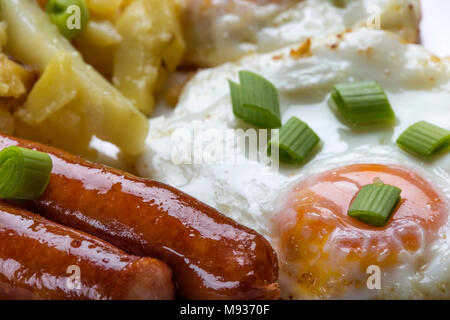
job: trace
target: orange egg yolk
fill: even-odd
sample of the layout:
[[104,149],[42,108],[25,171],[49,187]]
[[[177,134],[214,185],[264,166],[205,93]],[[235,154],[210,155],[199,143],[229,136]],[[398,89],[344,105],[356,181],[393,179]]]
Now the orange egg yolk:
[[[375,265],[384,271],[406,264],[417,271],[426,261],[426,253],[438,236],[438,231],[447,220],[448,212],[447,204],[428,182],[412,171],[401,167],[372,164],[361,164],[339,168],[314,176],[294,187],[288,195],[281,211],[277,214],[275,236],[278,241],[281,271],[287,274],[289,278],[295,280],[295,295],[307,298],[329,298],[338,297],[351,288],[366,286],[367,267]],[[347,213],[352,201],[362,186],[373,183],[375,179],[380,179],[384,183],[396,186],[402,190],[400,203],[387,225],[381,228],[373,227],[348,216]]]

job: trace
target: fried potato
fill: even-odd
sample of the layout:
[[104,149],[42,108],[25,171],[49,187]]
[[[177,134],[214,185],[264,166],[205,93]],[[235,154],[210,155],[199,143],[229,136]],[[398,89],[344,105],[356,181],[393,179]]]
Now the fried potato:
[[122,0],[86,0],[87,5],[90,12],[91,13],[96,16],[105,19],[112,21],[114,20],[121,9],[124,1]]
[[[101,139],[113,143],[122,150],[125,154],[134,155],[142,151],[148,129],[147,119],[137,110],[135,106],[116,89],[93,68],[84,62],[80,54],[58,31],[35,1],[13,0],[3,0],[1,16],[8,24],[8,42],[6,46],[7,53],[27,64],[35,66],[43,76],[32,90],[39,90],[39,94],[32,92],[23,107],[16,114],[16,131],[17,135],[51,144],[82,155],[94,160],[90,142],[93,135]],[[49,109],[43,109],[43,101],[51,97],[55,98],[59,89],[55,90],[56,83],[63,91],[73,87],[76,92],[76,97],[70,99],[65,96],[58,97],[60,105],[53,106]],[[71,68],[67,76],[61,78],[58,70],[51,61],[62,53],[65,59],[70,60]],[[44,114],[36,120],[30,120],[30,114],[37,114],[38,109]],[[68,68],[64,61],[64,68]],[[41,83],[47,83],[50,87]]]
[[1,98],[0,101],[0,132],[2,133],[9,134],[13,134],[14,130],[14,119],[8,107],[3,105],[3,102]]
[[159,88],[165,77],[166,71],[174,71],[180,62],[184,53],[185,45],[181,33],[176,7],[174,1],[144,0],[133,0],[125,9],[117,21],[116,26],[123,39],[119,45],[115,54],[113,69],[113,84],[144,113],[148,115],[153,111],[154,101],[154,92]]
[[0,53],[0,97],[14,98],[18,98],[26,93],[29,86],[32,81],[33,75],[32,71],[26,68],[11,60],[4,54]]
[[74,44],[81,54],[86,62],[91,65],[105,77],[110,80],[112,76],[113,63],[114,55],[118,44],[122,41],[122,37],[117,30],[114,24],[107,20],[90,20],[85,31],[79,34],[74,40]]
[[98,21],[94,20],[91,20],[84,31],[81,35],[83,36],[92,43],[100,47],[108,47],[118,45],[122,41],[122,37],[117,30],[113,24],[107,20]]
[[3,21],[1,21],[0,24],[0,49],[3,49],[7,42],[7,24]]
[[[14,118],[11,111],[18,106],[22,102],[24,97],[32,85],[35,77],[34,72],[29,68],[23,66],[13,61],[4,54],[0,52],[0,133],[13,134],[14,130]],[[7,42],[7,25],[3,20],[0,24],[0,50],[3,49]]]
[[[23,66],[12,60],[4,54],[0,53],[0,98],[18,98],[25,94],[27,90],[31,85],[33,81],[34,75],[31,69]],[[7,23],[1,20],[0,25],[0,51],[5,47],[8,39],[7,32]]]
[[[35,85],[27,98],[24,107],[19,109],[16,113],[20,119],[30,125],[37,125],[72,101],[76,97],[78,89],[78,84],[76,78],[72,77],[72,57],[67,52],[60,50],[49,63],[45,71]],[[47,89],[52,88],[52,90]]]

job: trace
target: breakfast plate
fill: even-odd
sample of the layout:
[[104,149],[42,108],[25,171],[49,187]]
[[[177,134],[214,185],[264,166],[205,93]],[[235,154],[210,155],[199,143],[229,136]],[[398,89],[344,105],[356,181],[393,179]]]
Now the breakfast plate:
[[[436,1],[400,0],[39,0],[0,0],[0,300],[221,300],[450,299],[450,61],[446,56],[444,19],[433,19],[449,9]],[[433,4],[442,12],[432,11]]]

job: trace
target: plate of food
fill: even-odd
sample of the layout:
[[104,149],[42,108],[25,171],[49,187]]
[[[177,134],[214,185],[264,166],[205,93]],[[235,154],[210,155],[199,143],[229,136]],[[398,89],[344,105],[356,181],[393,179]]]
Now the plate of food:
[[438,1],[400,0],[165,0],[0,0],[0,300],[217,300],[450,299],[450,67],[443,18],[450,8]]

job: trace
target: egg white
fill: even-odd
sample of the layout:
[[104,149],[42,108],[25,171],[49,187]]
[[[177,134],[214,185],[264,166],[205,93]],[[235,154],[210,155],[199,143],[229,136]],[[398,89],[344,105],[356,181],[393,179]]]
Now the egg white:
[[[205,202],[235,220],[256,230],[264,235],[275,245],[276,239],[271,238],[271,221],[280,204],[282,196],[296,183],[310,176],[333,168],[356,163],[373,163],[396,164],[410,168],[423,176],[450,202],[450,154],[443,153],[428,160],[422,160],[405,152],[396,146],[395,141],[408,126],[417,121],[424,120],[450,129],[450,63],[446,60],[439,60],[420,46],[405,43],[402,39],[391,33],[361,28],[353,32],[313,40],[310,50],[301,57],[293,57],[290,52],[299,46],[293,46],[271,53],[248,56],[235,63],[230,63],[200,72],[188,84],[173,115],[151,119],[146,151],[139,161],[138,170],[140,175],[157,179],[172,185]],[[309,124],[321,138],[323,145],[319,153],[303,166],[281,166],[278,171],[263,162],[249,161],[240,165],[214,164],[181,164],[173,162],[174,132],[181,129],[206,131],[245,128],[249,127],[233,115],[227,79],[237,80],[238,70],[251,70],[267,78],[278,88],[283,124],[292,116],[296,116]],[[331,298],[405,298],[450,297],[450,224],[441,230],[440,239],[433,246],[428,265],[417,271],[407,261],[391,270],[383,270],[383,290],[370,291],[365,288],[348,291],[347,295]],[[351,129],[338,119],[329,106],[330,90],[335,83],[376,79],[385,89],[397,117],[397,122],[394,127],[368,127],[364,129]],[[292,281],[282,273],[280,277],[283,294],[291,291]],[[246,158],[243,151],[238,157]],[[232,149],[235,145],[231,144],[226,147]]]
[[249,53],[266,52],[281,48],[287,45],[303,41],[308,37],[315,37],[335,34],[351,28],[367,24],[367,20],[374,14],[379,12],[382,29],[396,32],[412,43],[417,40],[420,17],[420,0],[280,0],[258,0],[179,0],[185,8],[183,16],[183,27],[188,45],[186,57],[186,63],[203,66],[213,66],[226,62],[235,60]]

